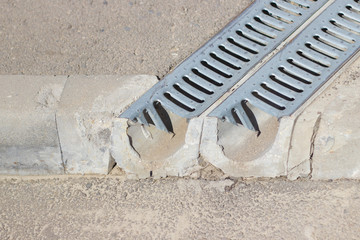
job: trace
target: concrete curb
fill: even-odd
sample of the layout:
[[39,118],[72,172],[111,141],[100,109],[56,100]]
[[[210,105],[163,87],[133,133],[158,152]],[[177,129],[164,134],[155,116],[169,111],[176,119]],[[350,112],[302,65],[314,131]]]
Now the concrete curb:
[[206,175],[211,178],[211,174],[205,173],[208,169],[216,172],[213,176],[248,177],[270,177],[285,176],[292,180],[303,178],[317,179],[360,178],[360,161],[358,157],[360,142],[360,118],[359,99],[360,58],[343,74],[321,91],[305,106],[292,116],[281,119],[280,122],[268,115],[257,111],[259,126],[263,128],[260,137],[244,128],[226,124],[212,118],[197,118],[187,121],[180,119],[174,121],[174,134],[164,133],[151,126],[141,126],[125,119],[117,119],[118,115],[137,98],[158,81],[156,77],[147,75],[131,76],[0,76],[0,174],[11,175],[72,174],[108,174],[116,162],[129,178],[137,178],[176,176],[188,176],[196,178]]
[[114,164],[109,152],[110,137],[112,122],[119,115],[121,111],[154,84],[158,81],[155,76],[139,75],[135,76],[35,76],[0,76],[0,174],[15,174],[24,175],[93,173],[102,174],[107,174]]

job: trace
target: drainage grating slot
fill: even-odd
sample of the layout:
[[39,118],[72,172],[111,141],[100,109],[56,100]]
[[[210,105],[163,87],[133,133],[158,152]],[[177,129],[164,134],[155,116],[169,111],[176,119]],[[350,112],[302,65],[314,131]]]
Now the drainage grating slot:
[[[155,120],[156,111],[149,111],[155,102],[159,102],[163,108],[185,118],[192,118],[200,115],[242,78],[257,64],[296,30],[311,16],[325,4],[325,0],[314,1],[310,0],[259,0],[254,3],[215,36],[148,91],[125,111],[120,117],[136,120],[143,124],[155,124],[158,128],[165,129],[160,119]],[[358,9],[349,5],[347,12],[353,13]],[[148,118],[144,116],[144,109],[150,116],[152,123],[146,122]],[[352,19],[356,19],[353,15],[347,14]],[[343,18],[336,16],[344,21],[349,21]]]
[[[308,99],[338,70],[353,56],[360,50],[360,11],[357,11],[360,7],[356,1],[336,1],[331,5],[300,33],[295,39],[279,52],[215,109],[208,116],[214,116],[228,121],[236,125],[240,124],[238,114],[234,114],[234,109],[242,109],[244,100],[266,112],[279,118],[293,113]],[[241,121],[242,125],[252,130],[255,130],[254,126],[250,125],[249,115],[243,115]]]

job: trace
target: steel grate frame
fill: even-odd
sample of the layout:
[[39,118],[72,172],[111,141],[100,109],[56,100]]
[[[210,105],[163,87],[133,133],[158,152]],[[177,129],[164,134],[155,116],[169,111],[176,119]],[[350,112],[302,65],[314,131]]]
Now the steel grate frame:
[[293,41],[280,51],[215,109],[208,115],[225,120],[237,125],[240,123],[251,130],[257,130],[253,117],[249,115],[247,104],[250,104],[278,118],[292,114],[308,99],[336,72],[353,56],[359,51],[360,43],[360,5],[358,0],[337,0],[324,11],[299,34]]
[[271,52],[298,28],[321,7],[325,4],[325,0],[257,0],[202,47],[183,62],[148,91],[127,109],[120,117],[127,118],[146,125],[153,124],[158,128],[165,131],[170,131],[164,119],[169,119],[165,111],[168,110],[184,118],[192,118],[200,115],[243,77],[248,72],[267,55]]

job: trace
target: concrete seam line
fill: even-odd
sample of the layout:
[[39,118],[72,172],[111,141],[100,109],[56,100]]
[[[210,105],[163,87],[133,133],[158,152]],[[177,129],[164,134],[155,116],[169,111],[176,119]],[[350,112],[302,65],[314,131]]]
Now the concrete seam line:
[[[61,159],[63,167],[64,174],[66,174],[66,164],[64,160],[62,148],[61,138],[60,137],[58,125],[57,116],[57,110],[59,109],[56,109],[55,114],[55,119],[56,129],[58,137],[60,151],[61,157]],[[60,102],[61,102],[62,97],[64,89],[65,89],[68,82],[68,80],[70,76],[71,75],[67,75],[67,77],[65,81],[65,82],[60,98]]]
[[290,171],[289,166],[290,151],[292,147],[293,140],[293,136],[295,128],[295,126],[298,120],[299,116],[296,116],[293,123],[291,131],[290,141],[289,142],[288,151],[286,161],[286,165],[285,172],[286,170],[286,174],[287,176]]
[[60,151],[62,164],[64,175],[66,172],[66,165],[64,161],[62,148],[61,144],[61,140],[60,138],[58,126],[57,119],[57,115],[55,112],[55,120],[56,130],[58,138]]

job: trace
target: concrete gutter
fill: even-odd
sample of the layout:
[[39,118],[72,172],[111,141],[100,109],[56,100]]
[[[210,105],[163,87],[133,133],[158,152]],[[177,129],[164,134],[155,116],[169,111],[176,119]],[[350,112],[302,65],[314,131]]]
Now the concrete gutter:
[[116,118],[119,114],[157,81],[156,77],[147,75],[129,76],[0,76],[0,173],[7,175],[81,174],[108,174],[116,162],[128,178],[159,178],[169,176],[187,176],[195,178],[217,179],[229,177],[272,177],[285,176],[291,179],[305,178],[316,179],[360,178],[360,162],[358,156],[360,144],[360,109],[358,109],[360,84],[357,80],[360,76],[360,60],[358,59],[339,77],[335,78],[301,109],[293,116],[278,121],[265,114],[260,119],[259,126],[265,126],[260,136],[241,127],[230,126],[211,118],[198,118],[174,124],[174,134],[164,133],[152,127],[134,125],[131,121]]

